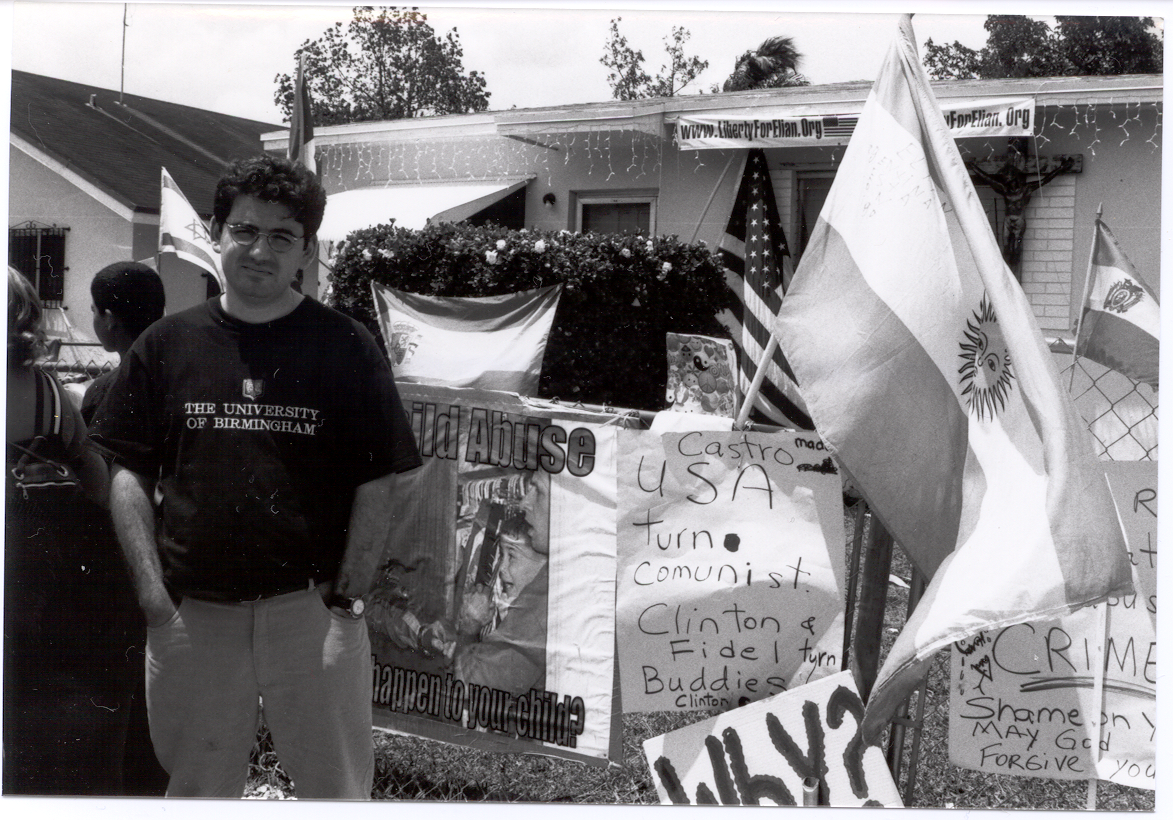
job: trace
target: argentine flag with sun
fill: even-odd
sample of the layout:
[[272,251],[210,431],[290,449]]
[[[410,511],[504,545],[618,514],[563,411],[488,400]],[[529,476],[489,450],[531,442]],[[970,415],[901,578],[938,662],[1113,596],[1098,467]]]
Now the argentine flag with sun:
[[865,730],[873,739],[935,651],[983,630],[1059,615],[1130,588],[1130,576],[1123,540],[1103,472],[1093,456],[1089,435],[1068,398],[1028,302],[1005,263],[916,54],[911,21],[906,17],[867,101],[773,330],[790,360],[816,428],[873,509],[931,583],[887,659],[868,705]]

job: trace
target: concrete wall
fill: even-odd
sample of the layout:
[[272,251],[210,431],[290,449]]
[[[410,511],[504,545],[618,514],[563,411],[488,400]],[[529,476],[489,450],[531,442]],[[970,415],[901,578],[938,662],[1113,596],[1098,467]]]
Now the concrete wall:
[[65,243],[66,267],[64,307],[69,320],[79,331],[94,339],[89,284],[94,273],[110,263],[131,258],[136,250],[132,225],[127,219],[19,150],[10,147],[9,228],[30,221],[69,228]]
[[[64,306],[69,320],[82,334],[94,339],[89,286],[93,275],[108,264],[128,260],[146,261],[154,266],[158,245],[158,219],[156,215],[131,214],[129,209],[119,212],[20,150],[10,146],[9,227],[31,221],[70,228],[66,238],[66,273]],[[205,301],[206,283],[198,268],[180,260],[165,260],[160,271],[167,299],[167,313],[172,313]],[[319,290],[317,263],[305,272],[305,292],[317,298]]]

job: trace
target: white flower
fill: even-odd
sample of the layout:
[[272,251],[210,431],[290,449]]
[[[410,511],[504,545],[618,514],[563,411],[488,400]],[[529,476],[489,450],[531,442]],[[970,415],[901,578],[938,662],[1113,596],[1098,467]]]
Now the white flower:
[[496,243],[496,247],[498,251],[503,251],[506,249],[507,245],[506,241],[500,238]]
[[629,258],[632,256],[631,251],[627,248],[622,248],[619,254],[625,258]]
[[664,262],[661,267],[662,272],[666,274],[672,270],[672,266],[670,262]]
[[534,243],[534,250],[539,253],[545,252],[546,246],[544,240],[539,240]]
[[369,249],[364,249],[361,255],[363,260],[368,262],[372,260],[373,256]]
[[498,259],[498,255],[496,251],[485,251],[485,259],[488,264],[493,265],[497,264]]
[[648,240],[646,244],[646,249],[649,253],[653,251],[654,249],[653,241],[652,240]]
[[380,256],[387,259],[393,259],[395,255],[393,251],[388,249],[382,248],[378,251]]

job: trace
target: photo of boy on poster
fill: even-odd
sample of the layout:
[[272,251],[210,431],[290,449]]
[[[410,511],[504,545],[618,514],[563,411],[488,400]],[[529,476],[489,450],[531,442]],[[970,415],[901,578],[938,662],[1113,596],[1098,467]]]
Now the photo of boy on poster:
[[456,680],[518,695],[544,688],[549,578],[549,475],[545,472],[462,464],[455,485],[454,538],[441,550],[421,544],[408,545],[385,558],[366,610],[376,651],[398,665],[434,674],[450,674]]

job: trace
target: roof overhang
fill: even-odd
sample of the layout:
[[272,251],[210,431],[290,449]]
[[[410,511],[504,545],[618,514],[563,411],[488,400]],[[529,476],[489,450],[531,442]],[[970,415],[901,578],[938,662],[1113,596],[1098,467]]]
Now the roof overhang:
[[329,194],[326,213],[318,233],[322,241],[340,241],[353,231],[389,222],[394,218],[396,227],[419,229],[431,222],[460,222],[524,187],[534,176],[493,181],[462,181],[388,185],[383,187],[357,189]]
[[[869,80],[842,83],[710,94],[694,94],[634,101],[610,101],[537,108],[315,127],[315,140],[319,146],[365,143],[460,140],[491,137],[509,138],[556,149],[568,143],[562,136],[619,131],[665,138],[682,118],[762,118],[765,114],[782,109],[801,109],[819,116],[831,116],[861,110],[873,85]],[[943,108],[962,99],[980,105],[996,98],[1033,97],[1036,106],[1125,106],[1163,102],[1163,75],[1122,75],[1116,76],[934,81],[931,88]],[[282,150],[288,145],[288,132],[283,130],[261,135],[266,151]]]
[[[373,141],[407,142],[422,139],[433,141],[439,139],[468,139],[478,137],[491,137],[497,135],[495,115],[491,113],[410,118],[395,120],[372,121],[331,126],[315,125],[314,130],[314,140],[319,147],[338,144],[350,144],[363,141],[364,137],[368,137]],[[261,140],[265,151],[276,151],[287,150],[289,138],[288,128],[261,134]]]
[[557,141],[549,138],[558,135],[573,135],[606,132],[634,132],[658,138],[664,135],[664,111],[662,105],[637,104],[617,107],[577,107],[558,109],[540,109],[517,112],[498,113],[496,130],[499,135],[557,149]]

